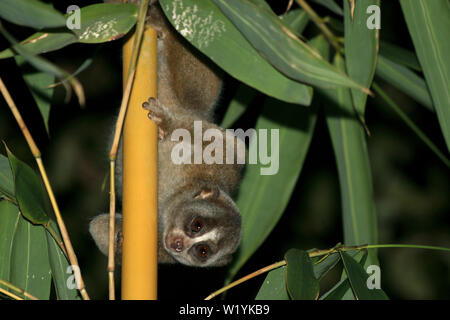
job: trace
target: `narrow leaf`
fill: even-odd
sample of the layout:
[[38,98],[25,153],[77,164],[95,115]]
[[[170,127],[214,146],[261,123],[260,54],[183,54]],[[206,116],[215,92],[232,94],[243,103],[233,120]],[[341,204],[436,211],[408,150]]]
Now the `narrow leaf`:
[[3,36],[13,45],[13,50],[19,54],[34,67],[38,70],[46,73],[50,73],[60,79],[68,78],[68,80],[72,86],[78,98],[80,105],[84,105],[85,101],[84,93],[83,89],[81,85],[77,79],[73,77],[69,77],[68,73],[62,70],[52,63],[45,59],[30,52],[16,41],[3,27],[0,22],[0,31]]
[[5,146],[7,151],[10,164],[14,178],[15,188],[15,193],[21,212],[27,219],[35,224],[44,224],[48,222],[49,218],[46,213],[45,206],[45,199],[40,182],[35,172],[26,164],[14,156],[9,149]]
[[341,280],[327,292],[321,296],[319,300],[342,300],[346,293],[350,290],[351,290],[350,285],[348,278],[346,278]]
[[[283,103],[269,98],[264,106],[263,111],[256,124],[256,129],[258,133],[258,139],[252,139],[250,143],[250,151],[258,145],[258,140],[263,139],[258,130],[265,129],[269,132],[262,143],[268,143],[269,149],[268,154],[274,155],[272,166],[276,166],[278,173],[271,175],[262,175],[262,170],[268,165],[256,164],[248,164],[240,187],[237,203],[242,215],[242,238],[240,248],[230,269],[228,281],[232,278],[246,261],[260,246],[275,226],[286,208],[300,173],[312,136],[316,121],[316,108],[313,106],[307,109]],[[278,130],[279,140],[275,148],[269,137],[275,134]],[[278,150],[280,156],[276,156]],[[278,165],[273,161],[279,161]]]
[[287,76],[293,79],[313,85],[327,88],[340,86],[357,88],[368,93],[367,89],[350,79],[345,73],[341,72],[324,60],[311,48],[298,38],[292,30],[286,27],[283,23],[274,13],[260,8],[247,0],[212,0],[233,23],[254,47],[275,67]]
[[14,242],[12,248],[10,278],[10,282],[27,292],[33,295],[39,299],[49,300],[51,283],[51,272],[48,255],[45,231],[42,226],[36,226],[24,219],[20,217],[16,232],[14,236]]
[[450,2],[446,0],[435,0],[431,1],[413,0],[401,0],[400,2],[405,19],[420,63],[423,69],[425,79],[433,100],[433,104],[436,111],[443,135],[446,141],[448,150],[450,150],[450,66],[448,59],[450,56],[450,44],[448,40],[450,36]]
[[[256,129],[279,129],[279,170],[276,175],[266,176],[261,175],[261,165],[248,165],[240,187],[237,203],[243,218],[243,230],[240,248],[229,271],[228,281],[232,278],[247,260],[258,248],[270,233],[283,213],[294,189],[310,144],[317,117],[317,109],[314,104],[309,110],[302,110],[293,105],[282,103],[272,99],[268,99],[256,124]],[[329,45],[323,36],[317,36],[309,43],[327,60]],[[255,138],[253,147],[258,143]],[[255,225],[260,226],[255,229]]]
[[339,254],[335,253],[329,256],[319,263],[319,262],[322,257],[314,258],[312,259],[314,268],[314,272],[316,279],[320,280],[322,278],[332,269],[337,265],[340,259],[340,258]]
[[16,231],[19,222],[20,214],[19,210],[17,206],[7,201],[0,201],[0,278],[8,282],[10,278],[10,274],[11,258],[14,235]]
[[80,42],[85,43],[100,43],[115,40],[122,37],[136,24],[138,13],[138,7],[133,4],[95,4],[84,7],[80,10],[81,22],[80,30],[76,28],[72,30],[77,35]]
[[50,5],[38,0],[0,0],[0,17],[12,23],[24,26],[32,27],[37,29],[63,27],[66,23],[64,16]]
[[417,71],[421,72],[422,69],[415,53],[403,48],[396,45],[384,41],[380,41],[380,54],[392,61],[398,64],[400,64]]
[[256,89],[270,96],[286,102],[304,105],[310,105],[312,98],[312,89],[287,77],[282,74],[262,57],[258,53],[235,27],[211,1],[183,0],[178,1],[166,0],[159,1],[169,21],[182,36],[224,70],[232,76],[251,87]]
[[333,12],[341,16],[343,15],[343,11],[341,7],[339,5],[338,6],[334,0],[312,0],[315,2],[327,8]]
[[289,296],[294,300],[310,300],[317,299],[319,292],[319,282],[316,278],[313,269],[313,264],[307,252],[302,250],[295,249],[291,249],[285,254],[286,266],[286,283]]
[[[47,242],[49,259],[51,268],[53,282],[55,287],[56,293],[58,300],[78,300],[79,298],[78,292],[76,288],[69,288],[67,284],[68,277],[70,277],[73,273],[67,273],[68,269],[70,265],[66,257],[57,243],[53,237],[47,232],[46,237]],[[55,223],[51,220],[51,225],[54,231],[58,229]]]
[[271,271],[267,275],[254,300],[290,300],[289,296],[287,292],[286,283],[286,267],[284,266]]
[[14,190],[14,181],[13,177],[8,158],[0,154],[0,195],[2,194],[11,199],[15,199]]
[[42,72],[28,72],[26,69],[25,62],[21,56],[15,57],[17,63],[22,70],[22,74],[25,81],[37,105],[43,119],[45,127],[49,134],[49,130],[48,123],[49,119],[51,102],[54,90],[54,89],[49,87],[55,82],[55,77],[50,74]]
[[375,289],[377,288],[369,289],[367,282],[369,276],[366,272],[363,267],[347,254],[346,252],[340,251],[340,253],[343,263],[345,272],[346,272],[352,291],[354,295],[357,300],[384,300],[388,299],[386,295],[382,289]]
[[407,68],[392,61],[380,55],[379,58],[376,71],[377,76],[388,82],[427,108],[431,111],[434,111],[432,101],[428,89],[424,80],[415,73]]
[[[359,0],[355,2],[353,14],[352,14],[350,4],[348,0],[344,0],[344,14],[345,36],[345,52],[347,72],[350,77],[357,82],[366,87],[370,87],[374,76],[377,62],[379,34],[377,28],[369,29],[367,25],[370,14],[365,11],[370,7],[375,5],[379,7],[381,1],[377,0]],[[367,99],[367,94],[359,90],[351,90],[354,105],[360,117],[364,118],[365,107]]]
[[309,20],[309,16],[308,15],[304,10],[298,9],[293,9],[295,10],[291,10],[281,17],[282,21],[287,25],[294,31],[297,36],[301,36],[302,33],[308,24]]
[[[352,102],[350,91],[346,89],[340,88],[336,90],[322,90],[327,122],[337,163],[340,186],[345,245],[370,244],[377,242],[377,232],[376,215],[370,166],[364,131],[356,117]],[[340,68],[345,69],[345,63],[340,55],[336,55],[335,64]],[[371,264],[376,264],[376,252],[371,250]]]

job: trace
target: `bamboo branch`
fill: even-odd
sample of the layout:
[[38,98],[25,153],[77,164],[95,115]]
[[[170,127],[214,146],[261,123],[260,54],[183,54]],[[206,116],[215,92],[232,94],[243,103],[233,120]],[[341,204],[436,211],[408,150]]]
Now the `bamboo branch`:
[[[18,293],[31,300],[39,300],[39,299],[23,290],[24,289],[19,288],[16,286],[4,280],[0,279],[0,284]],[[0,292],[1,292],[17,300],[23,300],[23,298],[19,297],[16,295],[12,293],[1,288],[0,287]]]
[[[65,225],[57,203],[51,186],[48,179],[46,171],[43,165],[40,151],[34,141],[34,140],[29,131],[9,92],[0,77],[0,90],[7,103],[17,122],[36,161],[51,203],[63,239],[71,265],[79,268],[77,258],[74,251]],[[85,288],[84,282],[80,271],[80,273],[75,272],[75,276],[80,293],[85,300],[89,300],[89,297]]]
[[334,34],[330,31],[324,22],[324,21],[325,20],[318,16],[316,12],[307,4],[305,0],[296,0],[297,4],[302,7],[303,10],[308,14],[311,19],[321,31],[330,43],[335,48],[337,52],[341,52],[342,50],[338,40]]
[[0,293],[1,293],[14,299],[15,300],[24,300],[24,299],[4,289],[0,287]]

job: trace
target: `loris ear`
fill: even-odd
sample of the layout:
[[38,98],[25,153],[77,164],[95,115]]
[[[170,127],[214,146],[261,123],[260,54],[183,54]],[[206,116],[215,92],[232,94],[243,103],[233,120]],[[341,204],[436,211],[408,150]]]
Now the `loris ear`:
[[196,199],[211,199],[216,198],[219,196],[220,192],[219,188],[215,187],[216,188],[205,188],[200,192],[193,197]]

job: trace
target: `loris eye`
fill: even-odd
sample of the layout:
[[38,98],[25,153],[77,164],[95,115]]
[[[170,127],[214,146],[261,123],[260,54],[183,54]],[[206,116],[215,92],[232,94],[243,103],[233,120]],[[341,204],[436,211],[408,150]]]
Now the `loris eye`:
[[191,224],[191,230],[193,233],[197,233],[197,232],[201,231],[204,225],[204,220],[198,217],[194,219]]
[[203,259],[204,259],[208,256],[209,252],[209,247],[207,245],[203,244],[196,246],[196,251],[199,257]]

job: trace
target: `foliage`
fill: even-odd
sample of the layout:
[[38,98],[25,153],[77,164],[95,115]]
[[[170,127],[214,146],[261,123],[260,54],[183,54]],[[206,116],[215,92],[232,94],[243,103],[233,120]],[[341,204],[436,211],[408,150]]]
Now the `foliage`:
[[[263,107],[252,110],[256,129],[279,130],[279,172],[274,175],[260,175],[263,164],[247,165],[237,200],[243,218],[242,244],[227,272],[226,283],[230,282],[264,242],[282,217],[291,199],[320,120],[323,114],[331,138],[335,161],[338,171],[342,209],[343,245],[322,255],[315,255],[315,250],[292,249],[286,252],[284,265],[269,271],[255,299],[387,299],[382,289],[368,290],[368,266],[379,265],[376,246],[378,242],[377,209],[374,202],[371,161],[366,145],[371,128],[366,122],[368,98],[375,92],[400,114],[403,120],[449,168],[450,141],[449,52],[450,9],[447,0],[399,0],[414,47],[414,52],[392,43],[379,41],[379,30],[367,28],[366,22],[373,15],[366,9],[372,5],[384,7],[379,0],[343,0],[343,6],[332,0],[316,0],[310,5],[300,0],[288,12],[278,16],[265,0],[159,0],[171,24],[195,47],[241,84],[226,111],[222,123],[224,127],[232,127],[241,120],[257,100]],[[80,29],[69,29],[64,26],[71,13],[65,16],[51,6],[37,0],[2,0],[0,4],[0,32],[11,45],[0,53],[0,59],[15,59],[40,112],[47,131],[55,78],[70,92],[69,82],[80,102],[84,104],[84,94],[75,74],[69,74],[41,55],[75,44],[93,45],[119,39],[128,33],[136,23],[137,7],[130,4],[95,4],[81,8],[82,23]],[[5,145],[7,157],[0,154],[0,279],[19,287],[39,299],[49,299],[52,283],[58,299],[80,299],[77,291],[67,283],[72,275],[57,226],[49,217],[47,202],[39,179],[34,170],[8,150]],[[407,117],[383,89],[374,82],[374,78],[382,80],[416,101],[430,112],[434,112],[447,146],[443,152]],[[320,293],[320,281],[337,266],[344,268],[340,279],[328,292]],[[15,25],[33,28],[37,31],[19,43],[12,34]],[[366,253],[363,247],[350,250],[344,249],[364,244],[373,245]],[[323,20],[316,14],[316,9],[328,17]],[[0,283],[1,288],[15,292],[10,286]],[[79,71],[90,65],[88,60]],[[276,148],[272,144],[269,153]]]

